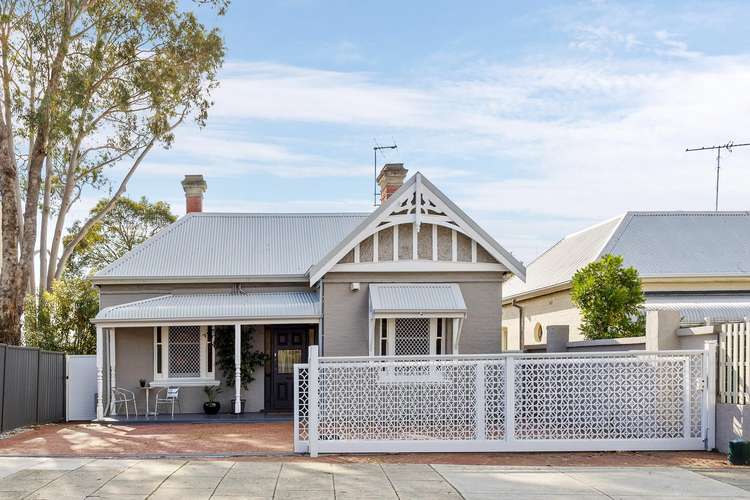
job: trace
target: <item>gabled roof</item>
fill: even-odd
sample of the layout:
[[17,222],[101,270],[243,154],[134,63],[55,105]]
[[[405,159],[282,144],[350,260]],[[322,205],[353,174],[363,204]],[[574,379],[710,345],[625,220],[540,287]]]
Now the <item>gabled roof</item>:
[[333,246],[344,238],[367,214],[352,213],[324,214],[259,214],[193,213],[183,217],[96,274],[93,280],[98,283],[128,279],[137,280],[200,278],[204,279],[293,277],[304,278],[308,269],[322,258]]
[[527,266],[527,283],[512,278],[503,284],[503,300],[537,294],[568,285],[577,270],[606,254],[621,255],[625,266],[634,266],[643,278],[690,277],[750,276],[750,212],[672,212],[659,211],[655,212],[630,212],[565,237]]
[[461,226],[461,230],[476,240],[496,260],[517,276],[524,276],[525,268],[420,173],[416,173],[385,203],[371,214],[355,213],[311,214],[262,214],[194,213],[186,215],[93,276],[93,281],[98,284],[131,282],[212,281],[270,280],[309,281],[311,286],[341,258],[335,258],[343,248],[353,245],[361,230],[370,226],[392,207],[401,193],[420,185],[434,194]]
[[224,294],[201,294],[167,295],[104,308],[96,316],[93,323],[120,322],[205,320],[226,321],[242,319],[315,318],[320,317],[320,302],[316,292],[306,291],[285,291],[283,292],[255,292]]
[[413,312],[423,313],[438,312],[466,312],[466,306],[459,285],[455,283],[387,283],[383,284],[369,284],[370,309],[372,313],[390,313]]
[[428,192],[434,195],[462,231],[480,244],[495,259],[521,280],[525,280],[526,268],[457,206],[443,193],[419,172],[410,178],[376,210],[360,223],[352,232],[325,255],[309,272],[311,284],[316,282],[327,272],[349,251],[365,237],[369,236],[378,226],[403,200],[406,195],[423,192]]

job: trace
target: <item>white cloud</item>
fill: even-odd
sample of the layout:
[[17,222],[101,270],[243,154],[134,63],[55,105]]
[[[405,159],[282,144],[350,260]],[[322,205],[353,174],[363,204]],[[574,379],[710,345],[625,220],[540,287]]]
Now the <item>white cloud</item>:
[[[682,35],[671,29],[656,29],[646,10],[635,11],[628,5],[599,2],[593,16],[561,17],[559,28],[571,36],[570,46],[585,50],[530,57],[510,65],[463,58],[451,64],[451,71],[440,71],[438,60],[429,75],[409,78],[382,73],[322,70],[267,62],[230,62],[225,67],[207,133],[178,139],[174,157],[144,165],[148,171],[175,174],[197,164],[214,175],[236,176],[255,171],[286,177],[370,176],[372,166],[351,154],[353,138],[399,136],[399,156],[410,170],[421,170],[493,232],[497,239],[526,261],[564,234],[627,210],[652,209],[709,209],[713,207],[714,160],[712,153],[684,153],[685,147],[750,139],[746,118],[750,113],[750,56],[712,56],[693,49]],[[739,149],[726,158],[722,171],[721,208],[748,209],[750,151]],[[238,127],[250,122],[278,127],[293,123],[295,143],[282,139],[246,141],[246,137],[217,132],[215,126]],[[338,202],[299,202],[299,210],[338,210]],[[308,132],[316,147],[311,155],[298,139]],[[357,56],[356,48],[341,44],[341,52]],[[360,205],[363,200],[346,200],[344,206]],[[231,202],[238,208],[257,205]],[[258,207],[271,211],[277,204]],[[338,149],[324,147],[335,142]]]

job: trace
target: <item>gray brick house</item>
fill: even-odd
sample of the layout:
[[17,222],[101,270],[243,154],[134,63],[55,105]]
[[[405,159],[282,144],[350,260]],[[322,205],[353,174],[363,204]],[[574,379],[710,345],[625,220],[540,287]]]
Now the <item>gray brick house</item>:
[[[271,214],[204,213],[201,207],[206,184],[201,176],[185,176],[186,215],[93,277],[100,291],[101,310],[95,319],[97,330],[98,419],[105,416],[112,387],[124,387],[138,394],[140,409],[145,406],[138,382],[143,378],[153,387],[180,387],[182,412],[200,412],[205,385],[223,385],[224,377],[216,365],[214,341],[218,335],[231,335],[236,344],[241,335],[251,335],[254,348],[267,353],[269,361],[255,372],[256,379],[244,391],[238,385],[222,392],[223,406],[232,398],[246,399],[246,411],[290,411],[292,404],[292,366],[306,360],[308,345],[317,344],[323,356],[438,355],[457,353],[493,353],[500,352],[501,308],[501,283],[511,275],[524,279],[525,268],[419,172],[405,181],[407,170],[400,164],[387,164],[380,173],[381,204],[373,213]],[[242,354],[235,348],[235,361]],[[231,410],[239,412],[239,401]]]

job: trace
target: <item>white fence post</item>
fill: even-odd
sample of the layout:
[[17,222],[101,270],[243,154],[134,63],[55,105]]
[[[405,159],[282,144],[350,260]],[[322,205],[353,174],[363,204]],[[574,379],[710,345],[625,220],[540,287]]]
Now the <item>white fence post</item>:
[[686,358],[683,365],[683,386],[684,390],[683,409],[683,436],[685,439],[689,439],[691,435],[692,420],[691,417],[691,398],[692,394],[691,377],[691,363],[690,358]]
[[715,419],[716,415],[716,380],[717,358],[717,342],[714,340],[710,341],[706,341],[704,345],[703,368],[704,381],[703,404],[703,417],[704,437],[706,445],[706,449],[710,451],[715,448],[716,429]]
[[311,457],[318,457],[318,434],[319,412],[318,402],[319,400],[319,370],[318,345],[309,346],[308,362],[309,366],[308,377],[308,427],[309,453]]
[[515,420],[515,358],[509,354],[505,360],[505,439],[508,444],[514,441]]
[[485,395],[486,379],[485,371],[486,363],[484,362],[480,362],[476,365],[475,386],[476,416],[475,423],[475,438],[482,441],[486,440],[486,393]]

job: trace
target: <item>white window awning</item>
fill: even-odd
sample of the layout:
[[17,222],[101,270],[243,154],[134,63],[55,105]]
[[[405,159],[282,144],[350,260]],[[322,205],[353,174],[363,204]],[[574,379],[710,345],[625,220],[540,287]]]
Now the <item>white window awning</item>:
[[321,314],[320,301],[317,292],[308,291],[286,291],[278,292],[167,295],[104,308],[98,313],[93,322],[102,326],[140,324],[175,323],[207,324],[267,322],[272,323],[318,323]]
[[464,317],[467,309],[459,285],[455,283],[389,283],[385,284],[369,284],[370,312],[371,318],[394,317],[421,316]]

